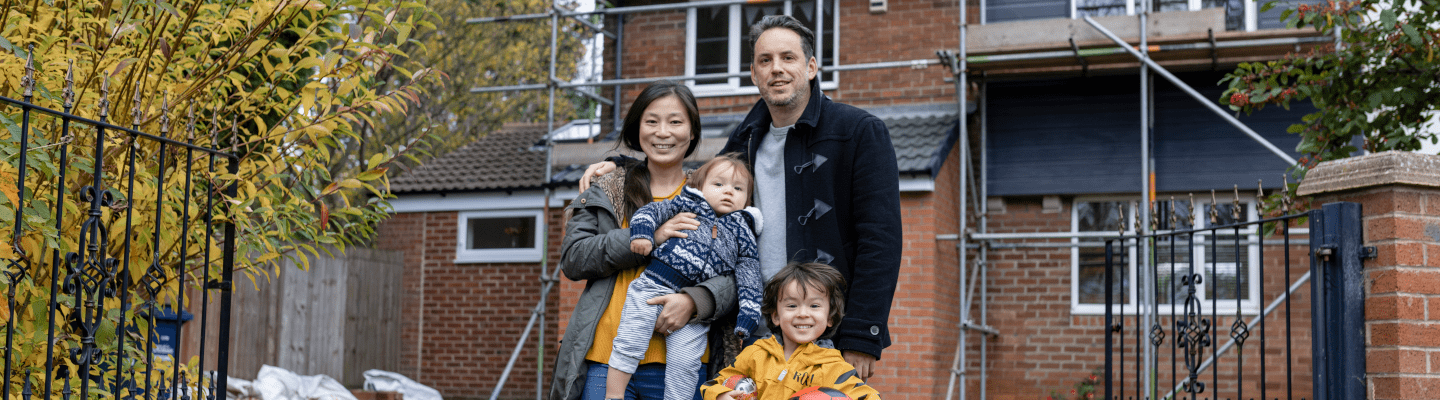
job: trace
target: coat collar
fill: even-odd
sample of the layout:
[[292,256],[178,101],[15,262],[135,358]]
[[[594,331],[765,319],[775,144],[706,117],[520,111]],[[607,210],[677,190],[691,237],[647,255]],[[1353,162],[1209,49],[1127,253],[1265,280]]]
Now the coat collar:
[[[823,94],[820,88],[819,73],[815,78],[810,79],[810,96],[804,112],[797,120],[795,125],[802,132],[811,132],[818,126],[823,108],[823,103],[830,101]],[[754,122],[747,126],[740,127],[750,136],[746,140],[752,140],[760,137],[758,133],[767,131],[773,122],[773,118],[763,97],[753,106],[746,119]]]

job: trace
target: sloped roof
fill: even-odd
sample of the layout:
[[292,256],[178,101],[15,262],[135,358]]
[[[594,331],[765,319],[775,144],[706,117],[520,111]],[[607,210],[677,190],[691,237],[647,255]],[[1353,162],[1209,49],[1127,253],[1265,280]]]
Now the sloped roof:
[[889,117],[881,117],[890,133],[892,142],[896,152],[899,173],[935,173],[943,162],[957,136],[955,113],[926,115],[905,115]]
[[545,152],[534,146],[545,135],[545,124],[507,124],[501,129],[487,135],[463,147],[433,159],[391,181],[391,190],[396,193],[417,192],[452,192],[540,188],[543,184]]
[[[542,188],[543,183],[545,152],[534,145],[543,139],[544,124],[507,124],[504,128],[455,151],[429,161],[424,165],[392,180],[392,190],[396,193],[443,192],[530,189]],[[951,104],[948,109],[944,107],[880,109],[870,111],[886,123],[897,156],[897,166],[901,174],[935,174],[947,156],[957,137],[955,112]],[[567,186],[576,184],[587,165],[557,159],[550,178],[553,184]],[[576,149],[567,148],[566,153],[593,154],[593,161],[599,161],[614,148],[612,141],[570,145],[585,147]],[[687,163],[692,168],[709,159],[716,150],[710,149],[705,144],[720,146],[725,138],[707,138]]]

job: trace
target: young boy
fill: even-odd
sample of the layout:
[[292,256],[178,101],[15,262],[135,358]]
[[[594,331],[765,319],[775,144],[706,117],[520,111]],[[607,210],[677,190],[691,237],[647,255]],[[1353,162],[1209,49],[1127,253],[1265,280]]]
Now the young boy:
[[791,263],[778,272],[765,286],[762,312],[768,317],[767,324],[771,331],[779,334],[756,342],[743,350],[732,365],[722,370],[717,378],[702,385],[701,390],[704,400],[733,400],[734,392],[722,383],[734,375],[748,376],[755,381],[757,400],[786,399],[805,388],[816,387],[835,389],[856,400],[881,400],[878,392],[857,377],[854,368],[843,359],[840,351],[821,347],[812,342],[831,336],[844,313],[844,279],[838,271],[828,265],[816,263]]
[[[734,152],[716,157],[696,170],[691,184],[679,195],[669,200],[649,204],[637,210],[630,223],[631,251],[654,257],[643,275],[632,282],[627,290],[625,303],[609,363],[605,394],[606,399],[622,399],[630,379],[646,350],[661,307],[647,304],[649,300],[714,277],[731,273],[735,275],[740,308],[735,330],[743,338],[755,329],[760,320],[761,278],[754,230],[759,231],[761,214],[756,208],[748,207],[752,178],[746,165]],[[701,366],[700,358],[707,344],[708,324],[691,323],[666,335],[665,400],[689,400],[695,396],[695,378]],[[671,238],[652,250],[654,229],[680,211],[695,213],[701,226],[684,238]]]

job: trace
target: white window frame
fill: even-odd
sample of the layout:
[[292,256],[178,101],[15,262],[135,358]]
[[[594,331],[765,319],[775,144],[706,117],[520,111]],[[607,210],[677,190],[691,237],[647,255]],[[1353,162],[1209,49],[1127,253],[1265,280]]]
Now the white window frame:
[[[1258,8],[1260,4],[1257,4],[1256,0],[1244,0],[1242,4],[1243,10],[1243,27],[1242,31],[1251,32],[1258,30]],[[1127,16],[1133,16],[1137,14],[1144,5],[1140,2],[1149,0],[1128,0],[1125,5]],[[1070,9],[1069,14],[1069,19],[1080,19],[1078,12],[1078,4],[1079,0],[1069,0]],[[1187,0],[1188,11],[1197,11],[1202,9],[1202,0]],[[985,19],[986,5],[982,0],[981,6],[982,24]]]
[[[1251,225],[1240,229],[1242,245],[1246,247],[1247,276],[1248,300],[1240,300],[1239,310],[1242,315],[1255,315],[1259,314],[1260,276],[1259,234],[1257,225]],[[1138,210],[1133,206],[1139,203],[1139,198],[1115,196],[1088,196],[1075,198],[1070,208],[1071,232],[1078,233],[1078,204],[1084,202],[1129,202],[1133,204],[1126,214],[1125,235],[1135,235],[1134,223]],[[1131,282],[1122,284],[1130,300],[1113,308],[1113,312],[1133,315],[1137,313],[1138,292],[1136,287],[1138,262],[1138,251],[1134,240],[1128,240],[1125,245],[1129,255],[1127,269]],[[1071,247],[1071,275],[1070,286],[1072,315],[1103,315],[1106,309],[1103,304],[1079,303],[1079,281],[1079,247]],[[1209,246],[1213,241],[1208,230],[1195,233],[1193,263],[1200,272],[1208,271]],[[1209,217],[1205,211],[1211,203],[1210,199],[1196,198],[1190,210],[1196,226],[1206,226]],[[1246,209],[1245,221],[1257,221],[1258,217],[1254,196],[1241,197],[1240,202]],[[1235,299],[1220,299],[1214,312],[1221,315],[1236,313]],[[1158,304],[1160,315],[1180,314],[1184,312],[1183,304]],[[1211,300],[1206,298],[1204,286],[1197,289],[1197,296],[1201,301],[1201,311],[1207,315],[1211,313]],[[1210,285],[1214,273],[1206,273],[1202,285]],[[1220,230],[1219,235],[1233,234],[1233,230]],[[1070,239],[1072,243],[1080,243],[1079,237]],[[1218,200],[1223,205],[1232,201]],[[1157,233],[1165,233],[1170,231],[1161,230]],[[1175,200],[1181,200],[1180,196],[1175,196]]]
[[[538,262],[542,259],[545,244],[543,240],[545,218],[541,209],[516,209],[509,210],[463,211],[458,213],[456,236],[457,248],[454,262],[458,264]],[[473,218],[512,218],[514,217],[533,217],[535,222],[534,233],[534,239],[535,247],[522,249],[467,249],[469,226],[469,220]]]
[[[727,5],[730,16],[729,21],[729,39],[727,73],[742,73],[741,68],[741,46],[745,46],[745,35],[750,27],[742,25],[742,4]],[[819,30],[815,47],[817,63],[824,53],[823,42],[819,36],[829,34],[832,38],[834,56],[829,67],[838,67],[841,47],[839,30],[840,0],[815,0],[818,7],[825,2],[834,2],[833,20],[828,21],[823,18],[823,13],[817,13],[817,22]],[[746,95],[759,95],[758,87],[750,86],[741,86],[741,77],[732,77],[722,84],[697,84],[692,80],[685,81],[696,97],[708,97]],[[684,75],[691,76],[696,75],[696,67],[697,9],[692,7],[687,9]],[[821,90],[835,90],[839,86],[840,72],[833,72],[834,80],[820,82]],[[792,1],[786,0],[783,4],[784,15],[792,15]],[[826,71],[826,66],[821,64],[821,71]]]

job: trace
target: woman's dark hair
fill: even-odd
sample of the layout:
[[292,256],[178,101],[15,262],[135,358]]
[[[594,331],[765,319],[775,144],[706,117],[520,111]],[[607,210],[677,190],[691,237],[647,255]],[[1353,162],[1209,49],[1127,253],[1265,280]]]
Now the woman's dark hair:
[[[667,80],[659,80],[646,87],[633,102],[625,117],[621,138],[616,147],[622,145],[634,151],[643,153],[639,138],[640,127],[645,111],[654,101],[670,96],[675,96],[686,109],[686,114],[689,119],[691,139],[684,155],[688,158],[699,145],[701,128],[698,107],[694,96],[688,87],[682,84]],[[628,165],[624,191],[624,196],[630,213],[653,201],[650,189],[650,179],[649,172],[645,161]]]
[[779,328],[771,318],[777,311],[779,297],[786,286],[791,282],[797,283],[806,296],[812,286],[822,288],[828,292],[830,311],[828,318],[829,325],[819,338],[830,338],[838,328],[844,315],[845,295],[845,282],[841,273],[829,265],[818,263],[796,263],[792,262],[784,267],[767,282],[764,289],[761,313],[770,332],[780,333]]

